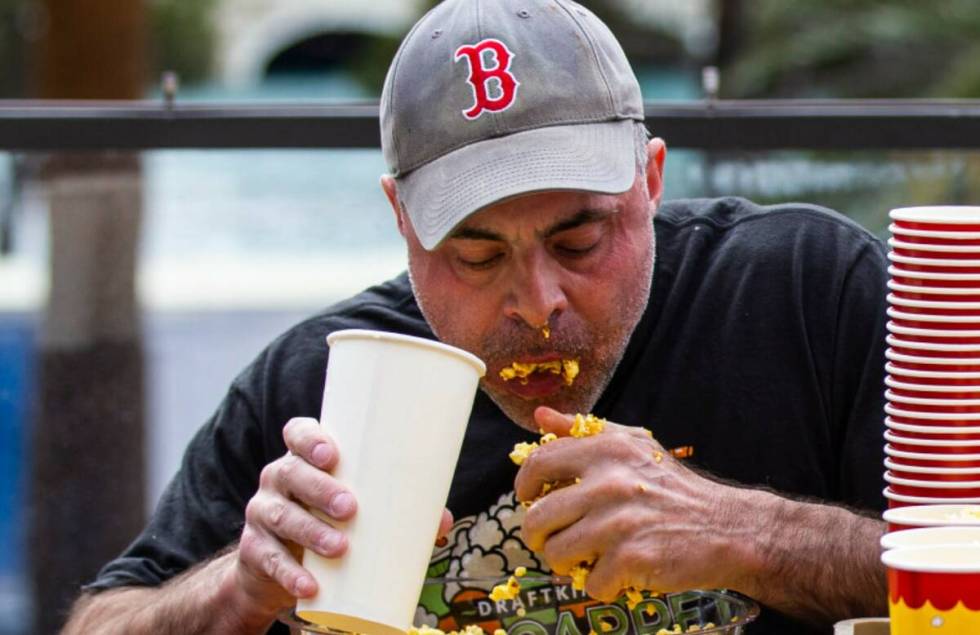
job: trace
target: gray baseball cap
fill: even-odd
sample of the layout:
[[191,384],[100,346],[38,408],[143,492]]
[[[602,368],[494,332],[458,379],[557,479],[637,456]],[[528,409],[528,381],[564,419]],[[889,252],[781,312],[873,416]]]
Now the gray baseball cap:
[[628,191],[636,178],[636,123],[644,120],[643,102],[638,82],[619,43],[608,28],[595,15],[571,0],[445,0],[424,16],[406,36],[389,69],[381,100],[382,151],[415,230],[424,248],[433,249],[460,221],[486,206],[527,193],[548,190],[579,190],[612,194]]

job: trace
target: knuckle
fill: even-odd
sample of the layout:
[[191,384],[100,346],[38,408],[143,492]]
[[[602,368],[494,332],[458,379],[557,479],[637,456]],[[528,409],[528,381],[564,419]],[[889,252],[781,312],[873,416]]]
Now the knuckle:
[[285,502],[281,501],[273,502],[269,507],[268,518],[270,526],[277,528],[282,525],[287,513],[287,506]]
[[268,550],[263,554],[262,559],[263,570],[270,578],[280,579],[280,575],[282,574],[283,562],[283,555],[281,552],[274,550]]

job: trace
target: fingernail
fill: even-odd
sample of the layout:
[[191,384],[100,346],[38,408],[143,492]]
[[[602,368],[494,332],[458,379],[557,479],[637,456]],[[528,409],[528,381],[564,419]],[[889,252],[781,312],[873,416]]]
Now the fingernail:
[[331,458],[332,452],[329,446],[325,443],[319,443],[312,451],[311,455],[316,465],[323,467],[327,465]]
[[333,497],[329,504],[329,511],[332,516],[336,517],[349,515],[353,510],[355,505],[355,501],[352,495],[347,492],[340,492]]
[[300,576],[296,582],[296,594],[303,597],[311,595],[315,592],[315,583],[309,576]]
[[333,532],[328,532],[323,534],[322,534],[318,541],[318,546],[324,554],[333,553],[338,549],[342,541],[342,537],[339,533]]

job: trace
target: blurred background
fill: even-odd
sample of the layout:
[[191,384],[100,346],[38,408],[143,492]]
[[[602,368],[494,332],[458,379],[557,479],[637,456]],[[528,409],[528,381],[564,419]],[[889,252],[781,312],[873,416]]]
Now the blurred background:
[[[30,153],[0,151],[0,635],[56,632],[77,589],[135,536],[178,464],[185,442],[216,406],[230,381],[268,341],[298,319],[404,269],[405,255],[377,181],[385,169],[379,150],[197,151]],[[375,100],[399,39],[432,2],[421,0],[85,0],[0,0],[0,99],[161,99],[161,74],[171,70],[181,78],[177,102],[316,103]],[[720,68],[720,98],[980,98],[980,5],[974,0],[935,0],[929,3],[870,0],[606,0],[586,3],[612,26],[627,50],[648,100],[701,100],[703,67]],[[878,234],[884,234],[888,209],[899,205],[978,202],[980,162],[973,151],[700,152],[681,148],[669,152],[666,175],[666,198],[735,194],[766,202],[801,200],[836,208]]]

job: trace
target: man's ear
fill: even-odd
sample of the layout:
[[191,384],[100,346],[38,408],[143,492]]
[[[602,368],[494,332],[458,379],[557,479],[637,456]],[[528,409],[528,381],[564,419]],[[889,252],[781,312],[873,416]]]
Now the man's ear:
[[406,237],[406,220],[404,217],[404,212],[400,204],[397,192],[397,185],[395,179],[389,175],[383,175],[380,180],[381,186],[395,215],[398,231],[404,237]]
[[648,142],[647,147],[648,160],[646,177],[649,196],[651,202],[658,207],[663,193],[663,173],[667,149],[664,140],[656,136]]

